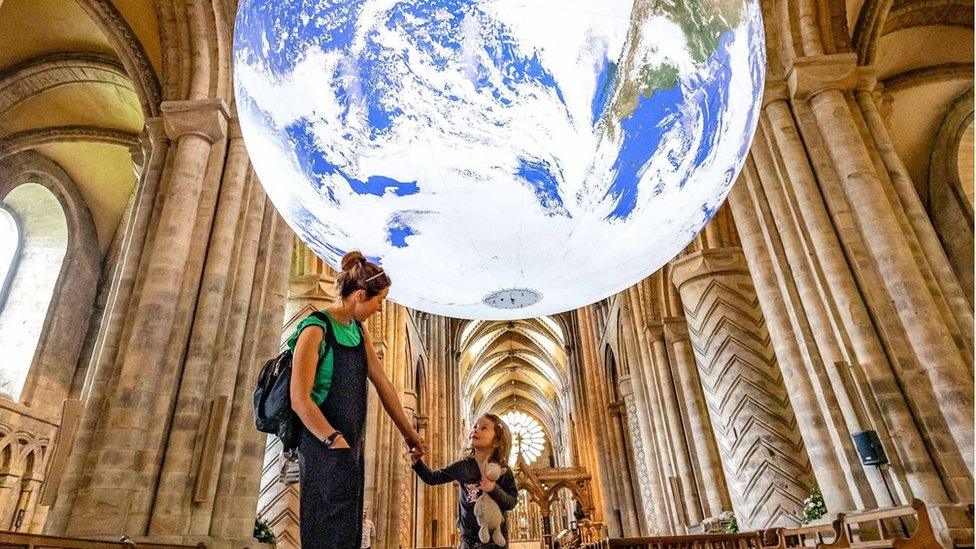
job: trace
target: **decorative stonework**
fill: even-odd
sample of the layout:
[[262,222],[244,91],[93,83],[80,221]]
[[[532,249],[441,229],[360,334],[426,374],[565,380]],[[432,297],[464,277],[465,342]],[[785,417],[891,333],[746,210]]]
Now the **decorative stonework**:
[[656,516],[656,508],[658,504],[651,489],[649,473],[647,469],[647,458],[641,435],[637,417],[637,407],[632,393],[624,397],[624,403],[627,409],[628,424],[632,446],[634,450],[638,472],[642,506],[645,518],[645,522],[650,532],[664,531],[665,525],[657,524]]
[[112,85],[124,91],[133,92],[133,86],[123,66],[111,57],[103,54],[84,52],[60,52],[41,56],[16,65],[0,74],[0,114],[29,98],[55,88],[67,85],[91,83]]
[[77,0],[78,5],[86,12],[99,27],[114,49],[119,55],[133,83],[146,117],[154,117],[160,114],[160,105],[163,99],[160,83],[142,45],[125,19],[110,0]]
[[796,514],[813,481],[808,460],[746,264],[740,250],[735,248],[697,252],[674,262],[673,276],[681,294],[699,372],[740,529],[745,530],[797,524]]
[[138,136],[130,132],[91,126],[61,126],[57,127],[34,129],[15,133],[0,139],[0,159],[30,149],[43,145],[54,143],[67,143],[80,142],[109,144],[138,150],[141,155]]

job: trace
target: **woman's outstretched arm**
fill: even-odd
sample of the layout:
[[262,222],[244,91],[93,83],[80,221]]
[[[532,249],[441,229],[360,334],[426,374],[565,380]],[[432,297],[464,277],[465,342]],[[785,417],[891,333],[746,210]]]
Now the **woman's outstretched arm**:
[[373,347],[372,340],[368,330],[363,329],[362,334],[366,351],[368,370],[368,377],[373,384],[384,407],[405,440],[409,448],[419,448],[423,454],[427,452],[426,442],[413,427],[402,406],[395,388],[389,380],[385,373]]

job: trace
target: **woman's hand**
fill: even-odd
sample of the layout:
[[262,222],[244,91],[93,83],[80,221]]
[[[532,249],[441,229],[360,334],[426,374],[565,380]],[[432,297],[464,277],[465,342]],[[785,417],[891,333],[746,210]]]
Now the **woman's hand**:
[[415,447],[410,449],[410,453],[411,463],[415,463],[423,458],[424,452],[419,448]]
[[428,447],[426,441],[420,434],[415,431],[408,434],[404,439],[412,455],[414,454],[415,450],[419,452],[419,456],[422,457],[427,453]]
[[483,492],[490,492],[494,490],[496,486],[496,482],[483,477],[479,485],[479,489]]

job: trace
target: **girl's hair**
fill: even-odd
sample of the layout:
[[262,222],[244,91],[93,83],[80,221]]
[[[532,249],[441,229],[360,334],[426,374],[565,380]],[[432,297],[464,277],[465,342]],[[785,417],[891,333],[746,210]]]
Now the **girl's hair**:
[[[503,420],[497,415],[490,413],[486,413],[481,416],[487,419],[493,424],[494,432],[494,437],[493,441],[496,445],[492,453],[489,458],[489,461],[507,467],[512,444],[512,438],[510,430]],[[469,446],[463,452],[463,456],[467,458],[474,457],[474,448]]]
[[359,290],[364,290],[368,299],[377,295],[387,288],[391,286],[391,280],[382,268],[369,261],[358,251],[351,251],[344,256],[341,263],[342,272],[338,276],[336,280],[336,287],[341,297],[345,298]]

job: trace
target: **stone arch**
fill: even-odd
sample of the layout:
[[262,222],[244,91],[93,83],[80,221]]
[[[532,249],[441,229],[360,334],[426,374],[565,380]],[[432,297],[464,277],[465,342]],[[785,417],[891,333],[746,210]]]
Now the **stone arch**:
[[142,45],[129,25],[118,10],[110,0],[78,0],[78,4],[91,18],[100,29],[116,52],[132,83],[146,118],[159,116],[163,95],[159,80]]
[[30,373],[24,386],[21,401],[29,406],[36,401],[50,414],[56,415],[58,403],[68,395],[77,366],[94,301],[101,268],[100,263],[101,258],[94,223],[86,203],[71,178],[59,166],[42,155],[32,151],[26,151],[0,160],[0,198],[6,197],[9,193],[25,183],[33,183],[42,186],[55,197],[63,212],[67,229],[66,251],[56,280],[54,294],[46,311],[40,338],[30,366]]
[[29,59],[6,70],[0,77],[0,114],[15,106],[31,97],[62,86],[92,83],[111,85],[122,91],[134,92],[133,84],[123,66],[110,56],[104,54],[88,52],[57,52]]
[[973,224],[974,220],[973,206],[964,187],[959,164],[960,144],[974,120],[974,89],[970,88],[955,100],[941,123],[934,142],[930,158],[928,178],[928,192],[929,214],[951,264],[971,304],[974,298],[973,252],[974,240]]

